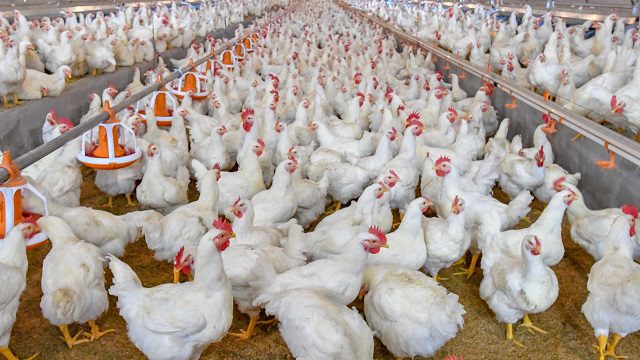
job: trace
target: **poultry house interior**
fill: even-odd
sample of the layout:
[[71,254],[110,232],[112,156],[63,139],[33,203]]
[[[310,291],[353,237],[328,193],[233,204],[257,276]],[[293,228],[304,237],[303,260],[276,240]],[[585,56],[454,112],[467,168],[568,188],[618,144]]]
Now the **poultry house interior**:
[[640,69],[636,2],[576,8],[561,2],[473,1],[469,4],[364,0],[254,0],[246,2],[125,2],[121,6],[61,1],[57,12],[35,2],[0,15],[0,94],[5,108],[0,109],[0,281],[0,358],[93,359],[549,359],[631,359],[640,354],[640,224],[637,220],[640,112],[638,108]]

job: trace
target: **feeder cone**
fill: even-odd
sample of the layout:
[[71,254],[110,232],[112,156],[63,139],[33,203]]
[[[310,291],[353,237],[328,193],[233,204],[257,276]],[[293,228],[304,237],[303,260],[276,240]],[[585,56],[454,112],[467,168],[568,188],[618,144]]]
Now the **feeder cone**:
[[172,115],[169,111],[166,106],[166,93],[158,93],[156,96],[154,106],[154,112],[155,116],[160,117],[167,117]]
[[194,74],[192,73],[187,73],[186,75],[185,73],[185,78],[183,83],[183,87],[181,90],[186,93],[190,91],[194,93],[198,93],[199,89],[197,87],[197,80]]
[[[98,133],[98,145],[91,156],[101,158],[109,158],[109,142],[107,132],[109,127],[99,126]],[[119,141],[119,132],[117,127],[114,126],[109,129],[112,131],[112,139],[114,146],[114,155],[117,157],[124,156],[125,152]],[[103,111],[109,114],[109,119],[104,123],[109,124],[117,123],[118,121],[115,117],[115,112],[111,109],[109,101],[106,101],[103,107]]]
[[225,51],[222,56],[222,63],[225,65],[233,65],[233,61],[232,54],[230,51]]
[[249,37],[245,37],[243,40],[243,43],[246,49],[248,49],[252,48],[251,43],[251,39]]
[[[21,189],[17,189],[13,194],[13,198],[8,199],[4,197],[10,192],[4,192],[0,193],[0,238],[4,238],[9,230],[11,229],[7,227],[7,207],[13,207],[13,222],[14,226],[22,222]],[[4,183],[0,185],[0,187],[5,188],[21,187],[26,184],[26,179],[21,176],[19,168],[17,166],[12,160],[10,152],[4,152],[0,167],[6,170],[9,174],[9,179]]]

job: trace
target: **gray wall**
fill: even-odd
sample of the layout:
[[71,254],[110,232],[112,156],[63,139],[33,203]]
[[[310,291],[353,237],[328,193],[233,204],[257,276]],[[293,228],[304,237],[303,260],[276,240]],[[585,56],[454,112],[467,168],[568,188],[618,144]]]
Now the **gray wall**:
[[[120,90],[126,87],[132,79],[134,67],[119,67],[115,72],[96,76],[88,75],[70,84],[59,97],[49,97],[38,100],[25,102],[21,105],[6,109],[0,108],[0,150],[11,150],[14,159],[42,144],[42,135],[41,131],[46,115],[52,108],[56,110],[58,116],[67,118],[76,124],[82,115],[88,111],[89,105],[88,94],[95,93],[101,95],[103,90],[112,83]],[[166,64],[170,66],[169,58],[182,58],[187,54],[183,48],[173,48],[162,54]],[[234,32],[238,25],[234,24],[228,28],[213,32],[212,35],[217,38],[230,38],[234,36]],[[135,64],[143,73],[155,64],[151,62]],[[245,28],[251,21],[249,20],[245,22]]]

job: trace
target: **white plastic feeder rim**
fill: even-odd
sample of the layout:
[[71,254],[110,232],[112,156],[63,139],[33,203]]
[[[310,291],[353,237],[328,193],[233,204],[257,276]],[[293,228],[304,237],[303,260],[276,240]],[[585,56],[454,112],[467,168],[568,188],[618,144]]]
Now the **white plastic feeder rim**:
[[[7,206],[7,199],[13,199],[15,194],[19,190],[28,190],[42,200],[44,207],[45,216],[48,216],[48,209],[46,197],[28,182],[22,185],[9,187],[0,187],[0,191],[5,200],[4,213],[5,211],[5,235],[16,225],[14,222],[14,206]],[[26,246],[29,247],[43,242],[47,239],[47,235],[42,232],[41,231],[26,241]],[[2,245],[5,238],[0,238],[0,248]]]
[[[134,132],[122,123],[104,123],[82,135],[82,147],[81,152],[77,155],[77,159],[81,162],[86,164],[103,165],[120,165],[132,162],[141,158],[142,152],[137,145],[136,137]],[[108,149],[108,157],[105,158],[90,156],[86,154],[86,149],[87,135],[91,139],[93,139],[93,131],[100,127],[104,127],[107,135]],[[120,131],[120,138],[123,139],[122,145],[127,146],[127,134],[133,145],[131,148],[135,149],[133,154],[117,157],[115,154],[115,149],[112,129],[116,126],[125,131]]]

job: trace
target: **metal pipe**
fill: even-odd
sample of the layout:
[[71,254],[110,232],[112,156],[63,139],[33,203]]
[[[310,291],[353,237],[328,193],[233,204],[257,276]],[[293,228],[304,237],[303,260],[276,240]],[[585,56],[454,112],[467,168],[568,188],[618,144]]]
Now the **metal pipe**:
[[[19,157],[14,161],[20,169],[24,169],[39,160],[76,138],[108,119],[107,113],[102,112],[74,127],[68,131],[54,139],[38,147]],[[210,59],[216,54],[231,47],[231,42],[226,42],[216,50],[193,62],[193,68],[190,64],[178,70],[174,71],[160,82],[155,83],[147,86],[121,102],[112,106],[112,109],[117,113],[134,104],[148,95],[157,90],[164,84],[168,83],[178,78],[182,73],[190,71],[195,67],[205,62]],[[8,172],[4,169],[0,169],[0,183],[4,182],[8,180]],[[282,16],[282,14],[275,17],[272,17],[261,23],[260,27]],[[248,36],[252,33],[247,31],[244,36]]]
[[453,63],[462,69],[471,73],[482,79],[493,82],[499,88],[521,101],[544,113],[549,114],[554,120],[561,120],[564,125],[581,134],[598,144],[605,147],[640,167],[640,144],[620,134],[568,110],[554,102],[548,101],[541,96],[527,89],[523,88],[492,72],[488,72],[464,59],[406,33],[367,14],[363,11],[355,8],[341,1],[336,1],[340,6],[376,24],[397,37],[426,49],[435,55],[449,62]]

